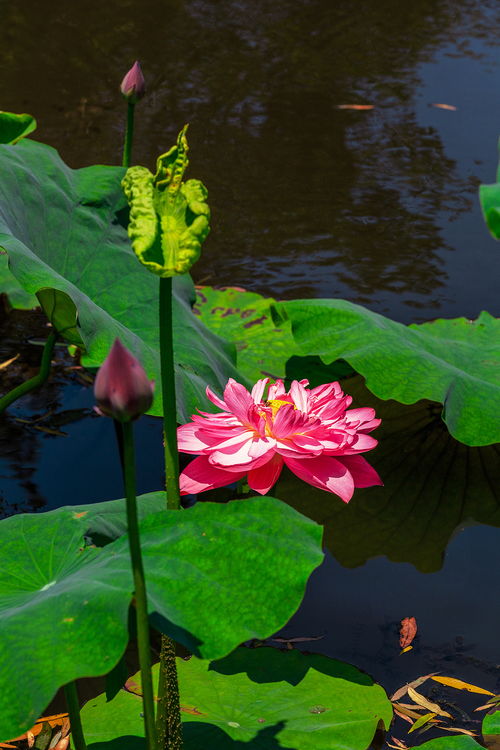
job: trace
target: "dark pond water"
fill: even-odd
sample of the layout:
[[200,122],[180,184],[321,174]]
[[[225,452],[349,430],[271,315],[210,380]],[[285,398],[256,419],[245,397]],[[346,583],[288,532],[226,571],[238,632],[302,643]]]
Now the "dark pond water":
[[[136,161],[152,166],[157,155],[169,147],[182,123],[190,121],[191,169],[209,188],[213,216],[212,233],[193,277],[200,283],[237,285],[279,298],[341,296],[405,322],[463,315],[473,318],[483,309],[499,315],[500,251],[483,226],[477,199],[477,184],[494,180],[500,113],[500,80],[497,48],[500,8],[496,1],[457,0],[398,2],[392,0],[253,2],[160,0],[70,3],[54,0],[49,9],[30,0],[2,5],[4,40],[1,46],[0,109],[34,113],[39,123],[38,138],[57,147],[71,167],[119,162],[125,111],[116,87],[133,60],[141,59],[150,94],[138,105]],[[364,550],[360,535],[351,537],[355,555],[341,554],[334,532],[326,562],[312,577],[304,604],[281,636],[322,638],[299,646],[344,659],[369,672],[389,690],[432,670],[454,675],[500,693],[497,580],[500,518],[498,504],[481,514],[452,512],[442,497],[439,501],[458,528],[442,562],[441,546],[432,564],[419,563],[414,549],[415,528],[429,507],[419,506],[391,531],[400,552],[372,540]],[[71,371],[61,350],[55,376],[42,392],[16,403],[1,426],[1,514],[116,498],[123,493],[111,424],[92,415],[93,393],[78,371]],[[2,318],[0,361],[21,352],[20,359],[1,375],[6,379],[30,376],[41,350],[32,342],[46,333],[37,315],[10,314]],[[138,424],[140,492],[161,487],[160,429],[157,421],[147,417]],[[420,632],[412,652],[399,656],[398,622],[411,614],[417,618]],[[341,109],[345,104],[371,104],[372,110]],[[368,505],[369,489],[352,502]],[[492,525],[470,526],[470,517]],[[433,529],[432,510],[426,525]]]

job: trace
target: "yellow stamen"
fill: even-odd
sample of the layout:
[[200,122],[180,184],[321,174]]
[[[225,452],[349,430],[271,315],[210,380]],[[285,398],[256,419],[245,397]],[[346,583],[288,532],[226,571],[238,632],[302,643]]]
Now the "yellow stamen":
[[296,409],[295,405],[287,401],[282,400],[278,399],[274,399],[266,401],[266,405],[271,407],[273,420],[276,415],[279,409],[283,406],[291,406]]

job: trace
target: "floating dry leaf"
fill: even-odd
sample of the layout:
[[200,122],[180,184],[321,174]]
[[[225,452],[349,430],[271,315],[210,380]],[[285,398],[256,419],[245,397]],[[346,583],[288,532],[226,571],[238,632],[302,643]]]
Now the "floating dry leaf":
[[415,721],[413,725],[410,729],[408,733],[410,733],[414,731],[428,723],[432,721],[436,715],[433,711],[421,716],[421,717]]
[[473,737],[479,736],[478,733],[459,727],[452,727],[447,725],[435,723],[434,727],[441,730],[464,734]]
[[415,690],[411,687],[408,687],[408,694],[412,700],[416,703],[441,716],[444,716],[448,718],[453,718],[450,714],[442,709],[439,705],[430,701]]
[[437,682],[457,689],[465,690],[470,692],[494,696],[494,693],[490,691],[465,682],[461,680],[455,678],[443,676],[432,676],[432,679]]
[[406,715],[401,711],[397,710],[399,709],[394,709],[395,712],[398,716],[412,725],[413,723],[412,719]]
[[433,108],[434,107],[439,108],[445,110],[454,111],[458,110],[456,106],[443,103],[432,103]]
[[394,710],[400,711],[402,713],[407,717],[410,717],[414,719],[419,719],[421,715],[415,710],[416,706],[411,709],[406,707],[406,704],[393,703]]
[[400,655],[401,655],[413,649],[413,646],[409,645],[400,651]]
[[15,356],[1,363],[0,364],[0,370],[7,368],[12,363],[17,360],[20,355],[18,352]]
[[397,700],[407,693],[409,687],[418,687],[422,684],[428,679],[437,673],[431,673],[424,676],[420,677],[396,690],[394,694],[390,698],[391,701],[395,701]]
[[406,617],[401,620],[400,627],[400,637],[399,641],[401,649],[404,649],[411,644],[415,637],[417,632],[417,625],[415,617]]
[[401,740],[397,738],[393,737],[391,737],[391,740],[395,743],[397,747],[402,749],[403,750],[408,750],[408,746]]
[[361,111],[370,110],[374,109],[374,105],[366,104],[341,104],[336,107],[342,110],[352,110]]

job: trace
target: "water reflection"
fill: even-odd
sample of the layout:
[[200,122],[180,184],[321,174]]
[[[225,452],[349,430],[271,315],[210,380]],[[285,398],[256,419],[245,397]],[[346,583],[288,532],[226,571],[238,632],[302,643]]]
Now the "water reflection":
[[[442,312],[457,293],[447,285],[447,270],[468,247],[448,246],[441,231],[450,219],[468,212],[477,180],[450,159],[438,131],[415,120],[415,104],[419,83],[419,67],[447,43],[463,58],[488,55],[488,44],[495,42],[499,11],[497,3],[448,0],[442,4],[429,0],[408,4],[393,0],[332,3],[321,0],[304,0],[294,3],[185,0],[108,3],[94,8],[54,1],[50,26],[39,6],[30,0],[21,6],[11,5],[5,9],[6,42],[0,51],[4,74],[0,83],[1,108],[33,112],[40,121],[39,138],[57,146],[70,165],[119,162],[124,110],[116,87],[135,56],[141,59],[151,93],[140,105],[135,157],[151,166],[158,152],[170,146],[181,123],[191,121],[192,173],[208,183],[214,216],[213,231],[202,259],[195,269],[196,280],[214,284],[236,284],[280,297],[341,295],[406,321]],[[376,109],[365,112],[339,111],[337,104],[369,101]]]

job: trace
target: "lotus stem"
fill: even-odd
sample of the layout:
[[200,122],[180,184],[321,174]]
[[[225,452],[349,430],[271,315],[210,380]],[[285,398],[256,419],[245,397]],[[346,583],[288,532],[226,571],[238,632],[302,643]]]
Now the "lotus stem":
[[145,733],[147,750],[157,750],[153,686],[151,668],[151,661],[146,586],[141,552],[138,523],[136,493],[134,444],[132,422],[122,422],[123,434],[124,464],[124,480],[126,500],[129,545],[132,564],[135,595],[138,649],[141,674]]
[[127,106],[127,121],[125,135],[122,164],[123,167],[129,168],[131,164],[132,147],[133,143],[134,125],[135,103],[128,101]]
[[39,371],[37,375],[18,386],[0,398],[0,413],[3,413],[8,406],[24,395],[34,390],[43,384],[48,379],[50,372],[51,361],[57,334],[53,329],[49,335],[43,349],[42,357]]
[[[159,301],[159,316],[161,379],[163,405],[165,465],[165,480],[167,500],[167,510],[180,510],[179,470],[177,435],[175,377],[173,343],[172,294],[172,277],[160,278]],[[163,633],[161,642],[159,683],[158,688],[158,706],[156,727],[160,750],[181,750],[183,746],[178,683],[175,655],[175,642]]]
[[65,685],[64,688],[65,697],[67,705],[71,729],[71,738],[74,750],[87,750],[81,721],[79,700],[77,690],[76,684],[74,681]]
[[176,401],[173,342],[172,305],[172,277],[160,278],[159,309],[160,318],[159,323],[160,341],[161,380],[163,403],[163,411],[165,462],[165,478],[167,497],[167,509],[180,509],[179,474],[179,466],[177,442]]

